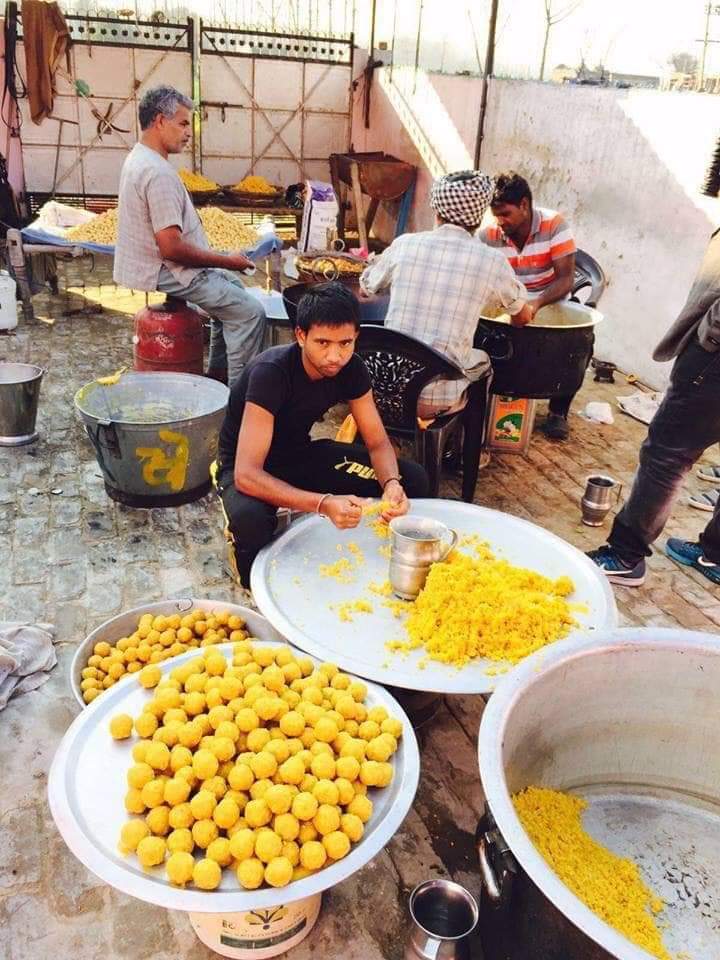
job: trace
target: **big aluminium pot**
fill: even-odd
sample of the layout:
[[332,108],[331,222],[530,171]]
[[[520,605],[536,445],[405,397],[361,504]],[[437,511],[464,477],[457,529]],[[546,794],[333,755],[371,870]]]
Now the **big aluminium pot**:
[[492,388],[494,394],[531,398],[547,398],[575,393],[581,385],[593,351],[595,326],[604,318],[598,310],[578,303],[564,301],[541,308],[530,325],[523,327],[511,327],[508,314],[493,318],[480,318],[475,335],[474,346],[487,352],[492,362],[494,374]]
[[702,960],[720,956],[720,751],[717,746],[720,730],[720,647],[716,636],[673,629],[631,628],[587,640],[563,642],[527,658],[497,689],[484,713],[479,733],[479,765],[488,810],[478,829],[478,849],[483,887],[480,925],[485,960],[650,960],[650,954],[631,943],[582,903],[557,876],[531,842],[515,812],[510,797],[530,784],[579,793],[589,801],[582,822],[591,836],[610,849],[637,862],[647,883],[667,904],[659,920],[669,954]]
[[113,500],[135,507],[172,507],[191,502],[205,495],[210,490],[210,465],[217,455],[218,436],[227,403],[229,389],[219,382],[191,374],[163,372],[134,372],[125,374],[116,382],[104,384],[96,380],[84,385],[75,396],[75,406],[92,445],[105,483],[106,492]]

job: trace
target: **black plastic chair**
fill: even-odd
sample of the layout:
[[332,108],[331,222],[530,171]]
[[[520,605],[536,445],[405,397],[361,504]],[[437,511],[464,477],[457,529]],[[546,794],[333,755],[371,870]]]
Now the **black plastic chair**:
[[463,500],[472,502],[477,478],[487,402],[488,386],[491,376],[470,385],[468,404],[462,411],[437,417],[426,429],[420,429],[417,418],[417,406],[420,393],[429,382],[437,377],[452,380],[464,377],[462,369],[435,350],[412,336],[380,326],[362,324],[356,350],[364,361],[370,374],[375,401],[385,428],[392,437],[414,442],[416,460],[423,465],[429,476],[431,497],[438,496],[443,454],[450,438],[458,439],[463,427]]
[[[577,249],[575,263],[575,274],[573,286],[571,292],[571,300],[578,302],[584,302],[587,307],[596,307],[607,285],[607,280],[604,272],[596,260],[584,251]],[[581,291],[589,289],[586,300],[581,301],[577,294]]]

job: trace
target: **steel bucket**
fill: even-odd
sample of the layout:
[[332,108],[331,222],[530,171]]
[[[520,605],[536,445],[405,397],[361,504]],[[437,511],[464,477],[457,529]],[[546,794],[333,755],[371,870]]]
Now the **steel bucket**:
[[612,928],[570,891],[535,848],[515,812],[511,797],[531,785],[578,793],[589,802],[582,821],[589,834],[607,848],[638,863],[645,881],[667,905],[658,919],[667,951],[673,956],[718,957],[720,917],[720,755],[716,744],[720,730],[720,648],[715,635],[674,629],[630,628],[587,639],[557,643],[524,660],[499,686],[483,713],[479,737],[479,766],[488,812],[478,829],[478,851],[483,885],[480,926],[485,960],[648,960],[649,954]]
[[198,499],[210,490],[209,468],[217,453],[218,435],[229,393],[228,388],[216,381],[190,374],[155,372],[136,372],[123,375],[116,384],[104,385],[94,381],[81,388],[75,396],[75,405],[95,452],[109,497],[125,504],[143,507],[174,506]]
[[30,443],[39,438],[35,428],[41,383],[45,370],[38,366],[31,364],[8,362],[0,362],[0,446],[17,446]]

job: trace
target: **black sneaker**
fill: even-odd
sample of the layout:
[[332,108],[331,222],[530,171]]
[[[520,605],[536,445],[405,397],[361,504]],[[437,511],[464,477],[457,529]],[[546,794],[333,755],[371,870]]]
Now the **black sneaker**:
[[557,414],[550,413],[542,426],[542,430],[548,438],[556,440],[563,441],[567,439],[569,435],[569,426],[567,418]]
[[609,582],[634,587],[641,586],[645,582],[646,567],[645,560],[641,559],[634,566],[626,563],[610,545],[605,545],[597,549],[588,552],[587,556],[599,567],[603,570]]

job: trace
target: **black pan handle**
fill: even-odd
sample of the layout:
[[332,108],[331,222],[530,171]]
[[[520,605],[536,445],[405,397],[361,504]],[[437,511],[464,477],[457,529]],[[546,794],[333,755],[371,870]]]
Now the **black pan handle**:
[[482,889],[481,896],[486,897],[493,910],[499,910],[508,907],[512,899],[514,881],[518,871],[518,865],[504,838],[497,827],[491,813],[487,811],[477,825],[475,839]]
[[500,330],[486,330],[480,330],[474,345],[478,348],[484,350],[493,361],[502,361],[512,359],[514,351],[512,342],[508,332]]

